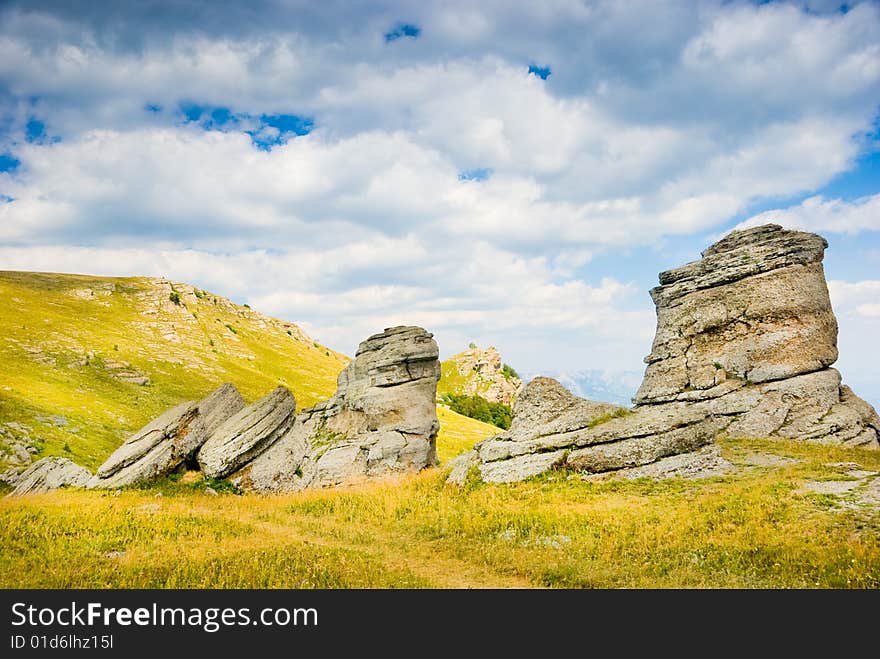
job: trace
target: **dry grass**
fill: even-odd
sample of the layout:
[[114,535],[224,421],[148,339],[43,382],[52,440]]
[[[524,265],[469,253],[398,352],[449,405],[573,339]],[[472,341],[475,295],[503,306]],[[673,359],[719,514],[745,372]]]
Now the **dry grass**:
[[875,508],[840,509],[825,496],[797,494],[805,479],[841,478],[840,470],[827,463],[854,460],[869,469],[880,470],[880,454],[800,444],[726,440],[724,454],[735,462],[744,451],[762,450],[790,455],[804,461],[781,468],[745,468],[738,474],[701,481],[586,483],[570,473],[556,472],[522,483],[498,486],[472,483],[461,489],[444,485],[442,470],[352,488],[267,497],[205,494],[205,483],[191,478],[164,482],[153,488],[112,493],[66,491],[0,502],[0,587],[185,587],[189,588],[344,587],[496,587],[879,588],[880,580],[880,512]]

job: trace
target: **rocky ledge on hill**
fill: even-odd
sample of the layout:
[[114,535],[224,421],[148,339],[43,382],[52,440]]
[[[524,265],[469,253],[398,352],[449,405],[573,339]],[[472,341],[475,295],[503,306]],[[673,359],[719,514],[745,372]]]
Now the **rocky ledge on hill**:
[[443,362],[444,378],[450,381],[445,383],[453,394],[478,395],[491,402],[511,405],[524,384],[517,376],[505,371],[501,355],[495,347],[483,349],[472,343],[470,349],[452,356]]
[[462,482],[470,466],[477,466],[482,479],[493,483],[520,480],[558,466],[595,473],[648,464],[665,457],[696,450],[722,433],[731,436],[771,437],[879,449],[880,421],[876,411],[841,382],[841,375],[830,366],[837,360],[837,323],[831,308],[822,262],[827,242],[821,236],[766,225],[730,234],[704,251],[700,260],[660,274],[660,285],[650,291],[657,310],[657,328],[644,379],[630,410],[619,408],[612,410],[572,396],[554,381],[539,377],[529,383],[516,403],[511,429],[477,445],[474,451],[461,458],[450,476],[453,482]]
[[74,487],[85,487],[92,474],[84,467],[80,466],[68,459],[60,457],[45,457],[34,463],[26,470],[16,477],[13,483],[14,487],[8,496],[16,496],[46,492],[67,486]]
[[431,334],[419,327],[398,326],[384,330],[361,343],[352,362],[339,374],[335,396],[296,415],[294,395],[281,386],[248,407],[232,384],[226,384],[201,401],[183,403],[169,410],[130,437],[92,476],[87,470],[63,458],[48,458],[35,463],[27,472],[15,477],[15,495],[49,490],[66,485],[110,489],[143,482],[179,469],[182,465],[197,466],[209,477],[226,478],[246,491],[279,492],[352,483],[393,473],[414,472],[437,464],[435,440],[439,429],[435,402],[440,370],[438,347]]

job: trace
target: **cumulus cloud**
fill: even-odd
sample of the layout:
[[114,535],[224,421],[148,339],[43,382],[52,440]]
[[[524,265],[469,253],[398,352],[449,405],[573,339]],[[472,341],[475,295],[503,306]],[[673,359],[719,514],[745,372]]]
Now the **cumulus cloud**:
[[[648,351],[654,317],[632,249],[652,250],[670,237],[692,238],[720,231],[754,203],[812,194],[804,203],[750,218],[745,225],[769,221],[829,232],[878,231],[878,196],[827,200],[812,193],[854,166],[873,128],[880,91],[880,6],[861,2],[844,14],[835,7],[742,3],[484,2],[346,4],[282,2],[230,3],[220,12],[205,4],[119,2],[100,9],[36,0],[5,3],[0,20],[0,162],[19,164],[0,173],[0,259],[6,268],[163,275],[188,280],[306,324],[322,338],[349,352],[359,337],[394,322],[423,322],[451,343],[477,339],[511,347],[535,369],[548,366],[561,341],[584,359],[607,361],[623,353],[639,357]],[[258,117],[302,116],[304,130],[285,133]],[[237,120],[195,121],[185,112],[196,105]],[[871,318],[877,301],[860,298],[845,313]],[[45,139],[27,139],[27,125],[37,120],[45,125]],[[544,77],[528,73],[536,64],[552,73]]]
[[826,199],[821,196],[810,196],[798,205],[776,210],[765,211],[746,220],[739,227],[744,228],[771,222],[790,228],[818,232],[855,233],[863,231],[880,231],[880,194],[875,194],[848,201],[840,199]]
[[854,282],[832,280],[827,283],[834,308],[838,314],[845,313],[865,307],[873,307],[875,303],[880,303],[880,280],[866,280]]
[[[191,249],[98,248],[57,246],[0,247],[0,260],[6,268],[85,273],[113,276],[146,275],[191,282],[277,316],[297,321],[321,338],[350,352],[366,335],[393,324],[418,324],[432,329],[449,355],[474,338],[504,346],[505,336],[527,333],[534,340],[569,332],[583,342],[628,341],[638,344],[650,340],[654,314],[640,305],[628,310],[638,293],[636,286],[607,277],[593,284],[575,280],[559,282],[543,258],[525,259],[482,243],[465,250],[463,267],[449,268],[449,253],[409,241],[352,243],[319,253],[304,248],[272,253],[262,250],[223,255]],[[363,276],[364,270],[375,270],[377,260],[385,269],[384,275]],[[523,356],[523,362],[535,364],[537,360]],[[367,279],[385,283],[362,284]],[[435,278],[442,276],[441,288]]]

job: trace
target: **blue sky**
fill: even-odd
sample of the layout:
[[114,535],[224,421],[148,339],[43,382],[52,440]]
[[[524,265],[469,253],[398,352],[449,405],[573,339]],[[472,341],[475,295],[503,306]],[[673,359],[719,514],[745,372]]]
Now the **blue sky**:
[[660,271],[694,260],[707,245],[734,227],[770,221],[821,233],[829,240],[825,270],[840,326],[840,370],[857,392],[880,404],[880,350],[880,19],[879,3],[783,2],[373,2],[229,2],[221,10],[201,2],[12,2],[0,7],[0,268],[124,275],[161,275],[195,284],[302,325],[318,339],[351,355],[360,339],[393,323],[420,324],[434,332],[446,356],[474,341],[497,346],[511,364],[524,371],[641,370],[654,332],[655,311],[648,295]]

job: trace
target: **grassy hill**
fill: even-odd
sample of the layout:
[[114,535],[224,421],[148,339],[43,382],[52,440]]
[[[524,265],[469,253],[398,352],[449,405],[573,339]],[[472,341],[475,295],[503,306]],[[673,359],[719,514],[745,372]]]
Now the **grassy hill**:
[[493,347],[483,349],[472,343],[468,349],[456,354],[441,362],[441,378],[438,384],[438,401],[454,412],[495,426],[501,429],[509,428],[512,417],[512,406],[522,383],[514,369],[502,362],[500,353]]
[[[300,410],[328,397],[335,391],[336,377],[350,359],[314,341],[295,324],[270,317],[212,293],[184,284],[153,278],[117,278],[25,272],[0,272],[0,294],[7,308],[0,319],[0,449],[16,444],[32,446],[39,456],[62,455],[94,470],[129,434],[171,406],[204,395],[223,382],[234,382],[249,403],[281,383],[294,392]],[[494,434],[498,429],[441,409],[440,455],[446,458],[472,445],[477,439]]]

